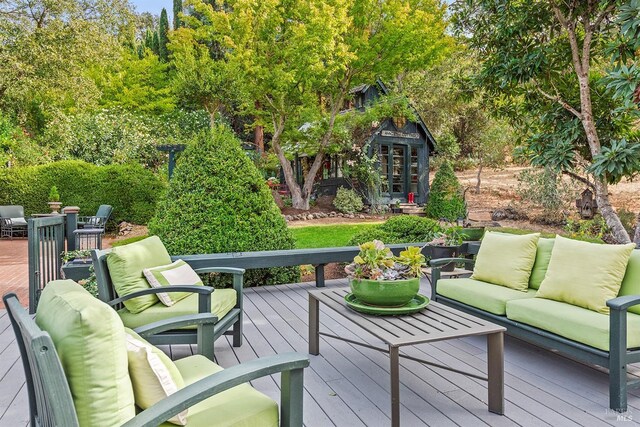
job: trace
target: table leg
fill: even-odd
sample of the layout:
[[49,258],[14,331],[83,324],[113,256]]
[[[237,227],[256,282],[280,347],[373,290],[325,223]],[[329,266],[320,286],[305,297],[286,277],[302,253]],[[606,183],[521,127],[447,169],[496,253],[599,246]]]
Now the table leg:
[[390,346],[389,347],[390,366],[391,398],[391,423],[392,427],[400,427],[400,412],[399,389],[399,348]]
[[489,411],[498,414],[504,414],[504,349],[503,332],[492,333],[487,335],[488,367],[488,403]]
[[313,295],[309,294],[309,353],[313,355],[319,355],[319,302]]

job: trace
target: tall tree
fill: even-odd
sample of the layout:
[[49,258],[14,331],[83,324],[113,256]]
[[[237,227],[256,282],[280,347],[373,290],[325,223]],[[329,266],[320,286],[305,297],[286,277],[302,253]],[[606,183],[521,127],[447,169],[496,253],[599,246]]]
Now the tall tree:
[[158,31],[158,53],[161,60],[165,62],[168,61],[169,53],[168,49],[169,37],[168,38],[169,30],[169,26],[167,10],[164,7],[161,12]]
[[[308,210],[312,189],[326,150],[331,141],[336,119],[352,86],[362,82],[372,83],[376,78],[393,79],[413,69],[424,66],[442,55],[450,43],[445,34],[444,7],[438,0],[391,0],[383,2],[368,0],[261,1],[253,0],[238,0],[225,2],[226,7],[213,8],[200,0],[192,0],[193,7],[204,17],[200,21],[200,42],[216,35],[225,50],[226,60],[236,64],[247,89],[246,109],[257,117],[256,125],[265,125],[271,136],[271,145],[279,160],[292,196],[292,206]],[[306,119],[325,129],[315,148],[316,156],[304,178],[303,185],[298,184],[282,139],[284,134],[298,128]]]
[[182,0],[173,0],[173,29],[175,30],[179,28],[182,24],[180,15],[183,11],[183,7]]
[[[609,201],[608,182],[614,182],[629,171],[615,166],[628,160],[625,156],[639,152],[637,144],[628,144],[624,138],[631,126],[633,116],[622,111],[601,82],[605,74],[604,65],[609,59],[607,45],[616,40],[621,28],[615,19],[624,5],[635,1],[604,0],[566,1],[546,0],[522,1],[466,0],[454,2],[455,18],[459,35],[468,37],[469,44],[479,52],[484,60],[476,82],[497,97],[496,107],[509,115],[529,134],[526,149],[536,164],[550,165],[572,173],[582,169],[593,173],[598,207],[618,242],[629,242],[630,238]],[[597,164],[609,159],[608,167],[597,169]],[[613,153],[604,160],[602,154]]]
[[157,31],[153,31],[152,43],[151,47],[152,51],[155,55],[160,56],[160,47],[159,36]]

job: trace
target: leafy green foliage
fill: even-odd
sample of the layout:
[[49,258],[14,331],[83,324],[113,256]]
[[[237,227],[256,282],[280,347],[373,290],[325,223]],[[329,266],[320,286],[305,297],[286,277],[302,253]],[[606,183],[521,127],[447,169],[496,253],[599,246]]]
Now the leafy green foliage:
[[580,219],[576,220],[572,219],[568,219],[564,229],[568,236],[569,237],[584,240],[591,240],[593,239],[601,241],[610,233],[610,229],[602,216],[596,215],[593,219],[585,220]]
[[60,200],[60,196],[57,188],[54,184],[49,191],[48,201],[53,202],[59,202]]
[[160,60],[166,62],[169,56],[169,51],[167,45],[169,40],[168,36],[169,30],[168,14],[164,7],[161,12],[158,31],[158,48],[159,56]]
[[423,276],[422,268],[426,266],[426,260],[419,247],[409,247],[398,255],[400,256],[394,256],[390,249],[386,247],[382,241],[374,240],[359,245],[360,250],[358,255],[354,258],[353,262],[345,267],[348,277],[354,279],[385,280],[397,280],[417,278]]
[[46,161],[48,157],[42,148],[26,135],[24,131],[11,120],[0,112],[0,168],[7,166],[20,166],[31,165],[39,162]]
[[343,213],[352,214],[361,211],[363,208],[363,203],[361,198],[356,191],[352,189],[348,189],[344,187],[337,188],[337,193],[333,203],[337,210]]
[[550,167],[544,168],[534,168],[523,170],[518,177],[518,184],[517,193],[523,201],[529,203],[538,208],[542,208],[545,219],[555,222],[560,222],[564,220],[565,213],[573,204],[578,193],[576,185],[573,182],[563,179],[561,174],[557,170]]
[[356,234],[349,240],[348,244],[352,246],[357,245],[363,242],[375,240],[381,240],[389,244],[401,243],[427,242],[432,240],[436,234],[442,231],[442,228],[437,221],[429,218],[405,215],[390,218],[384,223],[362,231]]
[[640,142],[629,142],[625,139],[611,141],[611,146],[603,147],[601,153],[595,156],[592,164],[588,170],[596,176],[606,180],[610,183],[615,184],[619,182],[623,177],[628,177],[632,178],[640,173]]
[[[294,249],[294,242],[263,178],[250,160],[242,151],[240,142],[226,126],[216,125],[211,132],[198,135],[189,145],[178,162],[166,196],[160,202],[156,216],[149,225],[149,233],[158,235],[171,254],[192,254]],[[247,271],[244,282],[249,286],[296,282],[300,278],[297,268],[288,267]]]
[[62,161],[40,166],[0,169],[0,186],[3,190],[0,194],[0,204],[15,204],[24,206],[26,216],[47,211],[48,195],[53,184],[57,189],[63,206],[80,206],[82,215],[93,215],[101,204],[113,205],[114,210],[111,218],[115,223],[126,221],[138,224],[145,224],[153,216],[158,198],[164,191],[165,185],[156,175],[138,165],[113,165],[101,167],[79,161]]
[[465,202],[463,198],[462,189],[450,163],[445,161],[436,172],[430,191],[428,203],[426,207],[426,213],[428,217],[436,219],[444,219],[450,221],[454,221],[460,218],[466,218],[467,215]]
[[183,7],[182,0],[173,0],[173,29],[175,30],[179,28],[182,24],[180,14],[183,13]]

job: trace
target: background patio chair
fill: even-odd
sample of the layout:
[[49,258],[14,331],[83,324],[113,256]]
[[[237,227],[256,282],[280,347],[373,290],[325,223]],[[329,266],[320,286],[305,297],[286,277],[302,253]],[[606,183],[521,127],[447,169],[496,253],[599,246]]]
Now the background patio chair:
[[74,231],[76,249],[81,250],[102,249],[102,237],[105,232],[106,225],[112,213],[112,206],[108,205],[101,205],[95,215],[91,216],[79,216],[77,224],[78,228]]
[[95,215],[91,216],[79,216],[77,221],[77,225],[79,229],[100,229],[104,232],[107,223],[112,213],[113,209],[111,205],[100,205]]
[[[192,426],[230,425],[234,423],[260,426],[278,419],[277,403],[251,387],[247,382],[281,372],[281,400],[279,416],[281,426],[302,426],[303,396],[303,371],[310,363],[305,355],[290,353],[259,359],[224,370],[214,363],[200,356],[190,356],[174,363],[185,383],[184,387],[137,414],[134,404],[135,391],[127,377],[132,366],[127,366],[127,353],[124,327],[113,323],[113,319],[106,316],[105,323],[110,323],[110,332],[100,334],[102,316],[111,310],[77,285],[69,280],[49,283],[44,292],[54,295],[48,302],[59,301],[67,302],[60,326],[56,321],[38,323],[49,324],[48,330],[41,328],[20,304],[15,294],[7,294],[3,298],[18,344],[24,368],[29,400],[31,425],[72,427],[102,419],[111,425],[140,426],[160,425],[188,408],[187,425]],[[68,346],[66,331],[74,330],[74,340],[81,340],[82,350],[95,351],[97,346],[106,349],[112,357],[101,360],[90,358],[73,359],[74,354],[56,351],[58,346]],[[48,308],[46,298],[38,308],[36,319]],[[49,318],[54,317],[59,307],[49,307]],[[117,400],[117,411],[105,406]],[[106,371],[113,384],[100,377]],[[116,370],[124,374],[123,379],[114,374]],[[77,372],[66,377],[65,370]],[[101,404],[87,404],[98,400]],[[87,390],[88,396],[78,390]],[[89,302],[87,309],[81,305]]]
[[8,237],[12,239],[15,236],[27,236],[28,224],[24,215],[24,210],[22,206],[16,205],[6,205],[4,206],[0,206],[0,237]]
[[[123,302],[141,296],[161,292],[168,287],[148,289],[131,293],[123,297],[118,297],[109,269],[107,258],[111,250],[92,250],[93,265],[96,275],[99,297],[103,301],[117,310],[125,326],[132,328],[139,327],[161,319],[165,320],[178,315],[202,313],[212,313],[218,317],[214,330],[213,336],[208,337],[213,353],[213,342],[222,335],[233,335],[233,347],[240,347],[242,342],[243,269],[219,267],[193,269],[197,274],[210,273],[232,274],[233,278],[233,289],[216,289],[206,286],[189,286],[184,288],[195,294],[180,301],[169,307],[159,302],[138,313],[133,313],[123,306]],[[156,345],[183,344],[193,344],[198,342],[197,330],[193,329],[175,329],[161,332],[149,338],[150,342]],[[126,246],[134,246],[147,244],[162,245],[159,239],[154,236]],[[142,275],[142,269],[150,266],[139,265],[140,275]],[[173,255],[170,260],[174,261],[182,257]]]

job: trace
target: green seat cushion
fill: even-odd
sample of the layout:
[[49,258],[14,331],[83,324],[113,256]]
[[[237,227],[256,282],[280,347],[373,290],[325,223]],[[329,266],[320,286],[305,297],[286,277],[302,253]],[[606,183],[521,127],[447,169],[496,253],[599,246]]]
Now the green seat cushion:
[[606,301],[617,296],[623,279],[631,252],[635,248],[635,244],[617,245],[608,245],[579,241],[557,236],[552,252],[546,275],[540,286],[536,297],[544,298],[567,303],[599,312],[604,314],[609,313],[609,309],[606,305]]
[[437,283],[437,294],[497,315],[505,315],[507,301],[516,299],[533,298],[535,294],[535,290],[528,290],[526,293],[521,291],[468,278],[459,278],[457,279],[440,279]]
[[539,234],[515,235],[507,235],[502,233],[486,232],[482,242],[476,260],[472,278],[478,280],[515,289],[524,292],[528,291],[529,280],[536,256]]
[[[640,250],[634,250],[630,256],[625,274],[618,296],[636,295],[640,295]],[[640,305],[629,307],[628,312],[633,313],[640,314]]]
[[[126,307],[118,311],[123,323],[130,328],[136,328],[154,322],[178,316],[193,314],[198,313],[198,294],[191,294],[191,295],[177,302],[173,305],[169,307],[159,302],[139,313],[132,313]],[[211,304],[212,312],[221,320],[236,304],[237,300],[237,296],[234,289],[216,289],[211,295]],[[195,329],[196,325],[189,328]]]
[[[511,320],[527,324],[605,351],[609,351],[609,315],[601,313],[566,303],[539,298],[534,298],[525,300],[512,300],[507,303],[507,317]],[[627,349],[640,347],[640,315],[630,313],[627,317]]]
[[[171,258],[158,236],[152,236],[143,240],[126,245],[113,248],[107,256],[107,263],[110,275],[114,288],[119,296],[122,297],[134,292],[151,288],[143,274],[143,269],[166,265],[171,263]],[[155,304],[160,300],[154,295],[146,295],[123,302],[125,306],[131,313],[138,313]]]
[[[242,384],[211,397],[189,408],[188,427],[277,427],[279,423],[279,414],[277,402],[254,389],[248,384]],[[175,362],[187,386],[209,375],[219,372],[223,369],[203,356],[196,355],[181,359]],[[169,427],[173,424],[163,423],[162,427]]]
[[127,354],[124,326],[115,311],[106,304],[95,298],[81,286],[70,280],[50,281],[41,293],[36,315],[36,322],[39,327],[50,334],[60,359],[69,384],[80,426],[113,426],[120,425],[135,416],[134,394],[128,371]]
[[535,261],[529,280],[529,288],[534,289],[539,289],[540,285],[545,277],[551,257],[552,250],[556,239],[548,238],[540,238],[538,242]]

